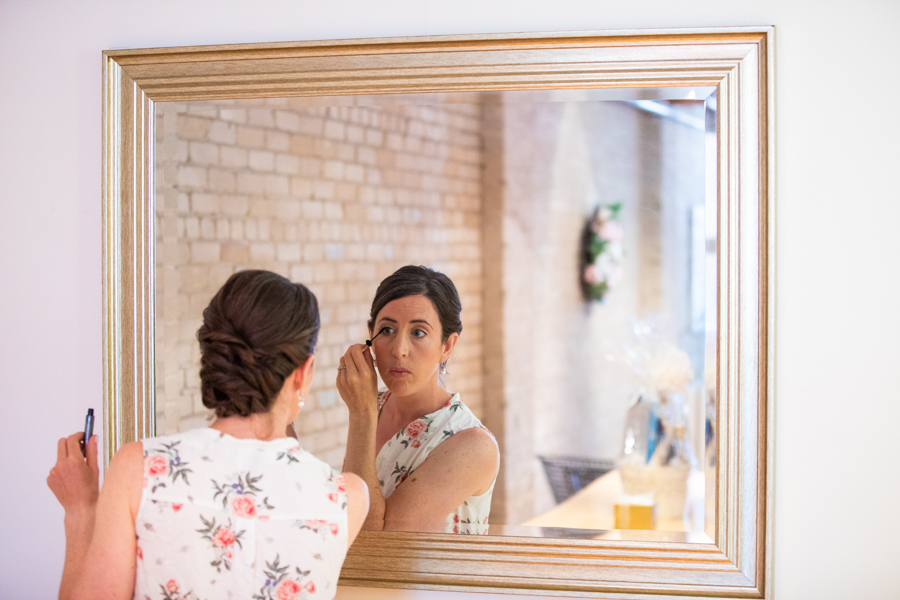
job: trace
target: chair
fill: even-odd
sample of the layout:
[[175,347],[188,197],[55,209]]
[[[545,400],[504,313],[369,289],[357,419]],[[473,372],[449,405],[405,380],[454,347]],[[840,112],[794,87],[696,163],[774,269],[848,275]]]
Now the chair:
[[593,481],[616,467],[615,461],[573,456],[557,456],[551,457],[539,456],[551,487],[556,503],[561,503],[588,485]]

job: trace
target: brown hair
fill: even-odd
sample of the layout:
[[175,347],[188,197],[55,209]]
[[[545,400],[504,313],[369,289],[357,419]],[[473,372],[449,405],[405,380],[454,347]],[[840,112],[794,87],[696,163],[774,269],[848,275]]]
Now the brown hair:
[[452,281],[445,274],[423,266],[408,265],[400,268],[381,282],[376,292],[371,308],[368,326],[371,332],[375,324],[375,320],[379,312],[391,301],[408,296],[423,295],[431,301],[439,317],[442,333],[441,338],[444,343],[452,333],[461,333],[462,325],[460,317],[461,305],[458,293]]
[[203,324],[197,332],[201,353],[201,393],[204,406],[214,410],[218,417],[268,412],[287,377],[313,353],[319,328],[319,317],[317,299],[306,287],[269,271],[247,270],[233,274],[216,294],[203,313]]

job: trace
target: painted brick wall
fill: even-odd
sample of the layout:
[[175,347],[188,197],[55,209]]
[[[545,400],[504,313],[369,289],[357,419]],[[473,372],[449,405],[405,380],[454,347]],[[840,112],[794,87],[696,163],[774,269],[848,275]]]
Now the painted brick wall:
[[157,207],[158,220],[157,399],[158,432],[174,432],[205,425],[209,414],[200,401],[196,334],[203,308],[229,275],[242,268],[266,268],[308,285],[319,299],[322,319],[314,383],[296,427],[304,446],[336,467],[342,464],[348,414],[335,389],[334,378],[338,360],[349,344],[366,340],[365,320],[378,282],[404,264],[424,264],[451,276],[462,297],[464,331],[449,364],[448,388],[459,392],[478,416],[482,409],[480,136],[479,104],[441,103],[418,105],[377,104],[361,98],[353,105],[329,106],[326,99],[302,99],[158,105]]

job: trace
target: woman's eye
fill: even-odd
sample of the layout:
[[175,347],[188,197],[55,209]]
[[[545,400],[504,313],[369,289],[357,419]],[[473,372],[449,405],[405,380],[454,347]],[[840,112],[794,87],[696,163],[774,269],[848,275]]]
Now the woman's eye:
[[425,337],[426,333],[421,329],[417,329],[413,331],[413,336],[417,338],[421,338]]
[[378,334],[382,334],[389,335],[393,333],[393,329],[389,327],[382,327]]

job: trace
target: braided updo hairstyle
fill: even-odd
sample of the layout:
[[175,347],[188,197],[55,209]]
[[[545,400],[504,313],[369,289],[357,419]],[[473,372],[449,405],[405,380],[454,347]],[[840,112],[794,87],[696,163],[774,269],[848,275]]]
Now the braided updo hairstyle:
[[200,381],[203,405],[214,410],[217,417],[242,416],[268,412],[288,376],[314,352],[320,322],[316,297],[304,285],[291,282],[278,274],[261,270],[246,270],[233,274],[216,294],[203,313],[203,324],[197,332],[201,353]]

